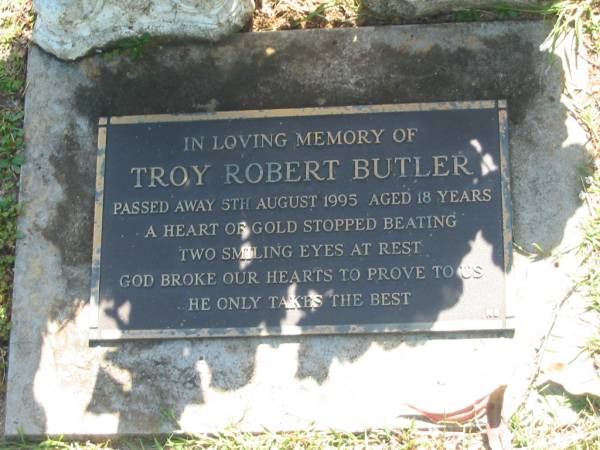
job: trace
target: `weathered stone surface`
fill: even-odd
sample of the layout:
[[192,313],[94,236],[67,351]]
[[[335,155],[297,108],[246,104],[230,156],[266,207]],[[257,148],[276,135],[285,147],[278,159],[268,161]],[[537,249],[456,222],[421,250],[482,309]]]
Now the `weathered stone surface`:
[[522,8],[527,7],[548,5],[550,2],[546,0],[508,0],[500,3],[494,0],[429,0],[425,1],[421,0],[363,0],[364,6],[379,16],[386,17],[396,17],[411,18],[427,16],[475,8],[495,8],[500,4],[506,7]]
[[[533,241],[545,249],[570,248],[578,238],[579,219],[587,213],[578,200],[579,169],[587,163],[584,134],[560,100],[565,70],[540,45],[550,29],[543,23],[491,23],[346,29],[236,35],[216,45],[178,45],[158,49],[140,59],[89,57],[75,63],[63,63],[34,47],[30,52],[26,106],[27,161],[23,169],[21,195],[26,208],[18,227],[27,236],[18,243],[8,382],[6,433],[73,435],[143,434],[174,431],[215,432],[233,424],[250,431],[299,429],[308,426],[349,430],[405,425],[403,416],[416,413],[408,405],[447,411],[469,404],[501,383],[509,383],[509,411],[518,401],[521,387],[527,385],[532,357],[559,301],[570,293],[578,261],[571,249],[559,258],[515,256],[508,300],[516,321],[515,339],[489,332],[406,335],[300,336],[134,342],[88,346],[90,280],[97,120],[99,116],[137,114],[507,98],[509,111],[515,243],[531,250]],[[465,248],[481,236],[465,236]]]
[[250,0],[155,0],[149,1],[97,0],[35,0],[37,16],[33,37],[35,43],[62,59],[72,60],[81,57],[93,49],[98,49],[124,38],[138,37],[146,33],[151,36],[182,39],[193,38],[214,41],[240,29],[249,20],[254,9],[254,2]]

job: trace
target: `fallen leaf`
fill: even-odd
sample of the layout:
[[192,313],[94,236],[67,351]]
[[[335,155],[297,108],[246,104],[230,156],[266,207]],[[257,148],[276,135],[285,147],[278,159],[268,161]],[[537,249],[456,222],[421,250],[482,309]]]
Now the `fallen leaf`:
[[570,363],[559,362],[555,362],[549,365],[545,371],[545,377],[543,377],[543,382],[547,381],[551,381],[560,385],[572,395],[583,395],[588,394],[600,397],[600,376],[597,372],[594,363],[592,359],[588,357],[582,357]]
[[511,443],[512,437],[508,428],[502,419],[502,411],[505,389],[506,391],[506,385],[502,385],[495,390],[489,395],[486,407],[486,414],[487,418],[486,433],[488,441],[488,445],[491,450],[508,450],[513,448]]
[[486,411],[489,395],[485,395],[484,397],[477,399],[465,407],[451,411],[433,412],[435,411],[427,411],[416,406],[408,404],[407,405],[432,421],[438,423],[464,423],[479,417]]

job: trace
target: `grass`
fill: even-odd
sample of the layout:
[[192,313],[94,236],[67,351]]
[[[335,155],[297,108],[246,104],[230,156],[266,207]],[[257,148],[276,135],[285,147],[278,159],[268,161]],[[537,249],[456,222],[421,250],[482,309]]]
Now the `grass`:
[[[7,347],[10,328],[10,311],[15,247],[18,236],[16,222],[20,209],[18,202],[18,182],[21,166],[25,161],[22,153],[24,145],[23,124],[23,105],[25,81],[25,59],[30,32],[34,19],[30,0],[17,0],[0,4],[0,370],[4,373],[7,357]],[[1,391],[5,390],[2,376]]]
[[589,45],[592,51],[596,53],[600,52],[600,24],[598,19],[599,9],[598,0],[565,0],[553,3],[547,10],[557,17],[550,37],[556,42],[564,38],[569,32],[574,31],[577,45],[585,44]]
[[[513,437],[513,446],[517,448],[591,450],[600,450],[600,399],[586,396],[573,396],[565,392],[556,385],[544,385],[530,397],[529,401],[511,419],[510,427]],[[557,413],[558,408],[563,410],[562,414]],[[570,414],[565,414],[565,410]]]
[[249,31],[268,31],[313,28],[328,28],[415,23],[462,22],[501,20],[516,20],[553,17],[563,9],[553,6],[524,6],[510,5],[500,2],[486,8],[473,8],[440,14],[434,17],[420,17],[407,19],[400,17],[382,17],[366,9],[360,0],[262,0],[257,7]]
[[[590,91],[577,98],[585,103],[578,106],[570,92],[566,92],[574,104],[570,111],[587,132],[589,140],[588,145],[593,157],[592,174],[582,178],[582,198],[589,212],[588,218],[582,227],[583,237],[579,250],[584,275],[578,286],[588,300],[589,308],[600,315],[600,105],[600,2],[596,0],[564,0],[553,4],[547,9],[557,18],[549,39],[553,48],[571,33],[575,35],[575,46],[572,50],[578,53],[590,63]],[[517,448],[563,449],[600,449],[600,399],[592,396],[573,396],[557,386],[545,385],[531,391],[529,399],[512,418],[511,429],[513,436],[513,445]],[[585,349],[590,355],[600,378],[600,327]],[[560,417],[566,411],[570,411],[570,418]]]
[[110,60],[118,56],[126,55],[131,57],[132,60],[136,60],[141,58],[152,42],[152,38],[148,33],[144,33],[142,36],[122,39],[111,45],[112,49],[113,50],[103,51],[103,59]]
[[[580,283],[580,287],[585,293],[589,301],[589,307],[600,315],[600,170],[595,173],[584,180],[584,201],[586,202],[590,215],[588,222],[583,226],[584,236],[580,249],[580,252],[585,264],[586,271],[586,275]],[[600,368],[600,329],[597,334],[588,344],[587,349],[595,360],[598,367]]]
[[[587,221],[582,225],[583,237],[579,250],[585,274],[578,287],[583,291],[589,301],[589,307],[600,317],[600,0],[565,0],[555,4],[557,19],[551,36],[555,41],[559,40],[571,29],[575,34],[576,50],[589,55],[591,83],[591,91],[587,93],[589,98],[584,105],[576,106],[573,112],[580,123],[588,132],[589,146],[594,157],[593,166],[593,173],[582,179],[582,198],[589,213]],[[600,378],[600,326],[595,335],[588,343],[586,349],[594,361],[597,372]],[[597,430],[600,437],[600,425]],[[596,416],[600,412],[596,408]]]
[[331,448],[371,449],[426,450],[461,449],[481,449],[481,439],[479,433],[440,432],[424,433],[417,432],[413,426],[402,430],[370,430],[360,433],[348,433],[332,431],[318,431],[310,430],[291,433],[273,433],[268,431],[258,434],[243,432],[233,428],[212,436],[185,435],[151,439],[127,439],[113,442],[107,441],[99,443],[87,442],[70,442],[60,439],[49,439],[39,442],[28,441],[0,442],[1,448],[5,450],[31,449],[94,450],[104,449],[111,450],[188,450],[211,449],[243,450],[248,449],[297,450],[301,449],[316,450]]

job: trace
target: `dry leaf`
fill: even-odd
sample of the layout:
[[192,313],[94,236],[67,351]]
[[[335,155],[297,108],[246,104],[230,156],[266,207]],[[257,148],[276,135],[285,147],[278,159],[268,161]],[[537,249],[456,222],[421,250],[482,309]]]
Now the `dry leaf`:
[[432,421],[438,423],[464,423],[479,417],[485,412],[489,400],[490,394],[488,394],[476,400],[464,407],[451,411],[444,411],[440,412],[428,411],[415,406],[408,404],[409,407],[415,410]]
[[565,390],[574,395],[583,395],[588,394],[600,397],[600,377],[595,368],[592,359],[587,357],[577,359],[577,360],[569,364],[561,362],[556,362],[549,365],[545,372],[546,376],[544,381],[551,381],[561,385]]
[[506,425],[502,420],[502,411],[505,389],[506,391],[506,385],[502,385],[492,392],[489,396],[486,408],[487,421],[486,430],[488,445],[491,450],[507,450],[512,449],[511,438],[511,434]]

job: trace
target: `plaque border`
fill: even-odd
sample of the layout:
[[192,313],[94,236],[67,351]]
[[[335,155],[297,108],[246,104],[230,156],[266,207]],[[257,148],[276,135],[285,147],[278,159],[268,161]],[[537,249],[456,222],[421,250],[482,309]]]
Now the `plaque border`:
[[[185,114],[157,114],[99,117],[96,168],[96,182],[93,236],[92,273],[91,280],[89,341],[105,341],[223,337],[247,337],[352,334],[437,332],[509,331],[515,329],[507,313],[507,303],[509,299],[509,274],[512,264],[512,212],[508,134],[507,101],[503,99],[492,100],[458,101],[328,107],[317,107],[193,113]],[[444,321],[435,322],[386,324],[294,326],[286,325],[274,327],[241,327],[194,329],[103,330],[99,328],[100,301],[99,297],[104,193],[105,161],[108,127],[115,125],[154,123],[192,122],[212,120],[337,115],[396,112],[441,111],[464,110],[469,109],[498,109],[498,120],[502,213],[503,219],[503,251],[505,296],[499,316],[484,320]]]

